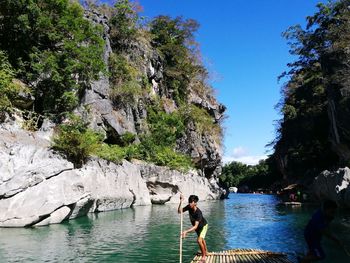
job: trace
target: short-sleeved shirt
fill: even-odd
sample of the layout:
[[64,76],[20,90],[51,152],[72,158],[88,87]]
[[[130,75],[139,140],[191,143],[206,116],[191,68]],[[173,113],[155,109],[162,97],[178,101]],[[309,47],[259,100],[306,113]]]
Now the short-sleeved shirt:
[[307,241],[310,242],[319,244],[322,238],[322,231],[329,226],[329,222],[324,215],[321,210],[317,210],[313,215],[309,222],[308,223],[304,231],[304,234]]
[[207,223],[206,219],[203,216],[201,211],[197,206],[197,208],[194,212],[190,207],[190,205],[188,205],[183,208],[183,212],[189,211],[189,217],[192,225],[194,226],[196,221],[200,222],[199,223],[197,228],[196,231],[197,235],[198,233],[199,235],[203,228]]

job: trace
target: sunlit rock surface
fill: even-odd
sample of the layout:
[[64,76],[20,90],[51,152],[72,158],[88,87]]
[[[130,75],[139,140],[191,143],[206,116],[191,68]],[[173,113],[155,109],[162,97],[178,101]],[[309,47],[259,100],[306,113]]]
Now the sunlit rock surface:
[[0,227],[9,227],[38,226],[62,222],[64,220],[83,216],[90,212],[97,212],[128,208],[132,206],[171,203],[178,202],[180,191],[186,196],[197,194],[201,200],[218,199],[222,193],[215,180],[211,182],[206,178],[198,175],[195,171],[183,173],[166,168],[144,163],[131,163],[124,160],[121,165],[98,159],[92,159],[79,169],[74,169],[73,164],[66,160],[50,149],[50,139],[51,129],[32,132],[25,131],[18,126],[16,120],[0,125]]
[[324,171],[317,177],[316,177],[314,182],[312,186],[312,191],[316,198],[321,200],[326,199],[330,199],[335,201],[341,205],[345,206],[350,208],[350,170],[347,166],[346,168],[341,168],[336,171],[332,172],[328,171]]

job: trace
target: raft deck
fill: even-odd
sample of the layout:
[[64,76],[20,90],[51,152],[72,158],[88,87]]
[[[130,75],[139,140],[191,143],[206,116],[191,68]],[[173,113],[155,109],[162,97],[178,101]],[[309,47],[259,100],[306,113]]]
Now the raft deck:
[[[250,249],[236,249],[232,250],[228,250],[219,252],[211,252],[208,254],[205,262],[208,263],[292,263],[287,258],[286,254],[280,253],[271,252],[267,251]],[[199,263],[201,259],[201,255],[197,255],[190,263]]]

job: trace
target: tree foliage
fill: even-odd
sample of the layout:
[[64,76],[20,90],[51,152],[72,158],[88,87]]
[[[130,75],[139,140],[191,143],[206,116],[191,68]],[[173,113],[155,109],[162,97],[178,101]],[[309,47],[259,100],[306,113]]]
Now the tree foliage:
[[[190,92],[195,91],[196,95],[212,97],[207,94],[212,88],[206,83],[208,73],[199,58],[198,49],[194,36],[199,24],[192,19],[172,18],[165,16],[156,17],[146,26],[141,25],[142,18],[138,15],[141,7],[131,0],[116,0],[114,7],[107,4],[100,5],[96,0],[79,1],[75,0],[5,0],[0,2],[0,91],[3,95],[0,99],[0,110],[9,110],[16,105],[12,103],[19,92],[17,83],[24,83],[23,87],[31,87],[34,98],[34,108],[27,116],[49,116],[58,123],[65,122],[57,127],[53,148],[62,153],[77,166],[81,166],[89,156],[98,156],[117,163],[124,158],[128,159],[137,158],[178,169],[192,167],[191,159],[175,150],[177,142],[185,133],[186,127],[193,124],[203,134],[207,128],[213,132],[219,130],[219,124],[214,121],[210,113],[199,105],[187,107]],[[136,117],[143,101],[147,109],[138,120],[141,128],[136,130],[139,134],[130,133],[116,134],[113,140],[103,139],[101,135],[88,128],[88,123],[77,117],[65,118],[78,106],[86,88],[90,87],[91,81],[99,78],[102,72],[108,77],[111,89],[107,97],[112,100],[115,110],[127,109]],[[151,94],[151,79],[147,76],[144,57],[149,54],[161,64],[157,78],[160,98]],[[109,19],[109,30],[108,34],[112,49],[106,70],[103,51],[106,43],[103,39],[106,35],[102,26],[93,22],[97,10]],[[166,112],[164,106],[158,102],[171,101],[173,108],[172,113]],[[32,118],[28,124],[35,130],[37,122]],[[84,16],[84,7],[87,9]]]
[[135,156],[147,161],[152,162],[158,165],[170,167],[174,169],[188,169],[193,166],[190,157],[175,151],[176,141],[178,139],[182,136],[185,129],[184,119],[180,112],[167,113],[160,109],[160,105],[153,105],[148,108],[147,122],[149,127],[149,133],[146,134],[140,137],[141,142],[137,146],[135,153],[134,151]]
[[137,4],[129,0],[117,0],[115,4],[113,9],[111,10],[112,14],[110,19],[111,29],[111,42],[112,46],[115,50],[119,50],[128,43],[126,42],[132,40],[136,38],[138,31],[139,16],[138,13],[139,10]]
[[12,107],[12,102],[17,96],[20,89],[19,85],[14,82],[15,72],[14,70],[8,61],[6,54],[2,51],[0,49],[0,95],[1,93],[0,100],[0,111],[10,111]]
[[187,97],[189,90],[189,84],[192,78],[195,78],[199,72],[198,68],[203,68],[199,63],[195,56],[197,44],[194,40],[194,34],[200,25],[193,19],[184,20],[180,17],[173,19],[167,16],[158,16],[150,23],[150,31],[153,36],[153,45],[164,55],[164,81],[168,89],[168,93],[171,94],[179,105],[184,102]]
[[5,0],[0,2],[0,49],[7,51],[9,62],[17,72],[17,76],[26,83],[35,86],[36,110],[40,112],[59,113],[70,110],[76,106],[78,101],[78,92],[86,86],[89,81],[98,77],[98,73],[104,70],[104,64],[102,59],[103,45],[100,26],[96,26],[82,16],[84,12],[79,2],[67,0]]
[[[307,25],[305,29],[298,25],[289,28],[284,34],[291,47],[291,54],[297,56],[297,60],[288,65],[290,70],[281,75],[287,80],[282,91],[282,98],[279,108],[283,116],[279,123],[277,136],[274,146],[276,160],[284,160],[281,165],[282,171],[292,177],[301,178],[308,174],[313,176],[323,169],[331,169],[341,164],[341,154],[335,152],[331,140],[332,136],[331,131],[332,124],[339,125],[339,133],[343,132],[342,143],[350,145],[350,137],[346,135],[350,128],[348,122],[350,101],[344,91],[349,90],[349,67],[348,62],[350,58],[350,14],[349,9],[350,1],[346,0],[335,1],[324,4],[318,4],[318,10],[314,15],[307,17]],[[337,116],[335,120],[330,117],[330,107],[336,108]]]
[[273,167],[271,158],[264,160],[260,160],[258,164],[254,165],[248,165],[238,162],[234,161],[224,165],[222,173],[219,178],[221,184],[228,188],[233,186],[238,187],[245,185],[249,187],[249,189],[254,190],[261,188],[270,188],[274,182],[280,179],[278,176],[276,178],[277,173],[271,169]]
[[112,100],[117,104],[124,105],[128,105],[134,104],[138,97],[142,96],[142,89],[141,82],[137,78],[139,73],[137,69],[130,63],[127,60],[124,56],[120,54],[112,53],[109,60],[110,81],[112,89],[110,93]]
[[99,134],[88,127],[89,123],[84,121],[81,117],[74,115],[70,115],[70,118],[64,123],[58,126],[57,133],[53,139],[53,143],[52,147],[63,154],[78,168],[82,166],[86,161],[89,156],[94,155],[101,149],[103,139],[103,135]]

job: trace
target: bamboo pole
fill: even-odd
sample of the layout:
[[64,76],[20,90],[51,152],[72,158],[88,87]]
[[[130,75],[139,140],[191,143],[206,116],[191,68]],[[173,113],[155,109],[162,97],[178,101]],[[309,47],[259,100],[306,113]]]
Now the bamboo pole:
[[182,263],[182,241],[183,237],[182,239],[183,225],[183,211],[181,206],[180,210],[181,208],[180,217],[180,240],[179,255],[180,253],[179,263]]

